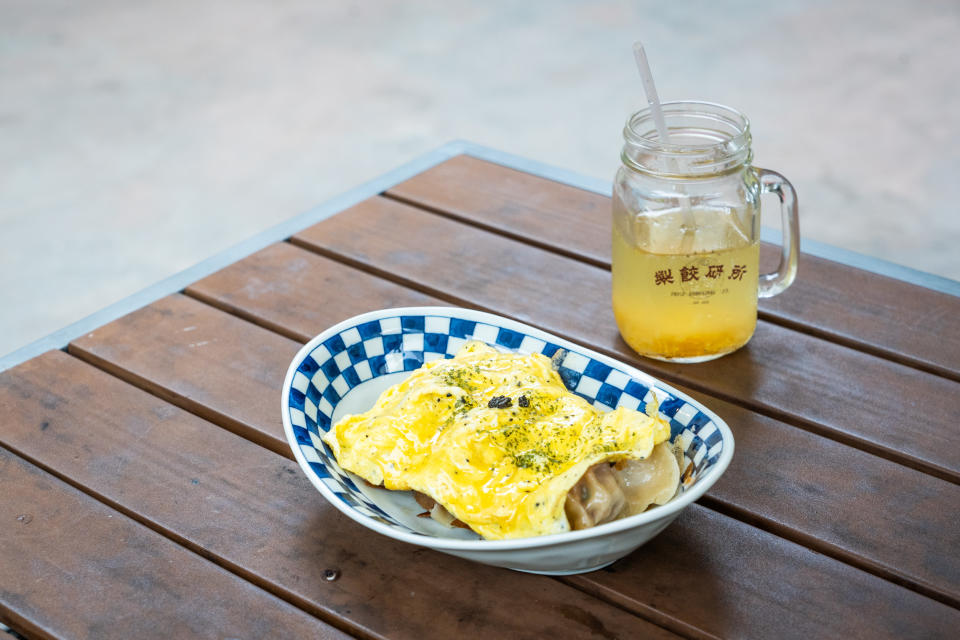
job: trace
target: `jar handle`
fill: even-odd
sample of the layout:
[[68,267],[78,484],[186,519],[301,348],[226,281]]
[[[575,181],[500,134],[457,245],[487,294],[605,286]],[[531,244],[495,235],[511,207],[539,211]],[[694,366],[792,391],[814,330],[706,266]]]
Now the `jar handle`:
[[798,211],[796,193],[790,182],[782,175],[774,171],[754,167],[760,183],[762,193],[773,193],[777,195],[781,204],[782,229],[783,235],[780,262],[776,272],[759,275],[758,298],[768,298],[777,295],[787,289],[795,279],[798,267],[799,251],[799,234]]

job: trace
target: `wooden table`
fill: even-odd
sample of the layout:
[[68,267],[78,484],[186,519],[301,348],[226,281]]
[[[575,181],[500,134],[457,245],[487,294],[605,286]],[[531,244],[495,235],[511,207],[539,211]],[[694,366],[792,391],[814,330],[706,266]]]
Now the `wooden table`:
[[[763,302],[756,334],[746,349],[701,365],[674,365],[637,358],[619,338],[610,307],[609,200],[582,178],[457,142],[5,359],[0,382],[0,619],[27,636],[76,638],[303,637],[451,638],[830,637],[958,638],[960,617],[960,300],[956,283],[912,273],[923,286],[813,255],[803,256],[798,279],[788,293]],[[460,305],[512,317],[642,368],[700,399],[728,421],[737,441],[734,461],[714,488],[653,541],[604,571],[551,579],[483,566],[384,538],[346,519],[320,496],[293,462],[280,425],[280,388],[287,365],[303,342],[339,320],[377,308],[425,304]],[[866,260],[874,271],[897,268]]]

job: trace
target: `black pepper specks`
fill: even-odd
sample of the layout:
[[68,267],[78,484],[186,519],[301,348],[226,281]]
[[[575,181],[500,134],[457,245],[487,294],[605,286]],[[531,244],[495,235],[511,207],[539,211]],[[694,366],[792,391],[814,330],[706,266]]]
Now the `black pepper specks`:
[[529,400],[526,395],[521,395],[518,399],[518,405],[523,408],[525,408],[529,407]]
[[493,396],[488,403],[489,408],[501,409],[508,408],[512,406],[512,400],[507,396],[499,395],[501,396]]

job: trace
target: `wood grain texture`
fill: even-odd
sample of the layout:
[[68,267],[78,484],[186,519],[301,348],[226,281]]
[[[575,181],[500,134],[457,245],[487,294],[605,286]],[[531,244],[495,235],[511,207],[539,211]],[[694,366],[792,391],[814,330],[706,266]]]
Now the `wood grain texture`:
[[302,345],[180,294],[173,294],[75,340],[69,346],[70,352],[171,402],[285,456],[289,451],[280,417],[280,393],[287,366]]
[[799,267],[801,276],[783,295],[760,301],[760,309],[763,316],[785,325],[862,349],[955,380],[960,380],[960,298],[859,269],[843,266],[819,257],[803,255]]
[[960,556],[954,551],[960,547],[960,486],[819,436],[798,429],[705,394],[680,387],[720,415],[732,429],[737,447],[734,461],[706,497],[705,503],[744,520],[910,587],[956,607],[960,607]]
[[609,197],[465,155],[458,155],[388,189],[386,195],[513,238],[552,250],[556,250],[598,266],[609,267],[611,234],[611,202]]
[[[0,447],[0,484],[3,494],[0,504],[0,615],[30,637],[91,639],[210,638],[346,638],[350,637],[135,522]],[[4,412],[5,427],[27,416]]]
[[[737,458],[710,494],[714,506],[781,534],[950,603],[960,603],[960,558],[952,551],[960,545],[960,533],[955,514],[960,511],[960,486],[803,431],[710,396],[693,393],[731,424],[737,443]],[[278,284],[276,291],[262,290],[260,296],[243,300],[245,314],[263,318],[268,326],[298,327],[307,322],[303,314],[313,317],[309,302],[296,300],[297,289]],[[248,289],[241,274],[248,273],[268,282],[261,255],[233,264],[234,276],[209,286],[207,294],[216,298],[237,300],[239,293]],[[153,324],[136,325],[137,333],[110,332],[110,341],[125,343],[141,332],[166,336],[172,350],[179,350],[177,333],[165,329],[182,323],[179,319],[152,312]],[[227,403],[240,413],[254,413],[243,406],[264,401],[253,394],[230,397],[231,379],[208,377],[203,381],[222,388],[201,390],[205,397]],[[173,388],[181,383],[179,377],[158,366],[150,372],[151,384]],[[190,311],[191,324],[221,326],[217,310],[200,311]],[[267,343],[269,338],[252,332],[233,342],[230,351],[242,352],[248,344]],[[377,288],[367,284],[368,274],[353,283],[371,304],[378,304]],[[142,357],[114,360],[117,375],[142,368]],[[321,280],[326,265],[320,264],[298,273],[306,280]],[[274,265],[277,280],[286,271],[282,263]],[[924,544],[905,545],[903,539],[924,540]],[[271,377],[282,379],[285,363]],[[266,426],[251,424],[249,430],[262,430]],[[209,406],[215,414],[227,407]],[[164,357],[152,357],[147,362],[164,361]],[[212,316],[208,322],[200,320],[201,316]],[[262,306],[263,297],[271,302]]]
[[667,530],[629,556],[604,570],[568,578],[568,582],[605,596],[631,610],[681,614],[688,623],[723,638],[954,638],[960,612],[937,602],[939,610],[917,611],[917,594],[904,590],[884,594],[884,603],[876,602],[874,589],[878,583],[889,589],[894,585],[863,572],[847,569],[842,576],[834,573],[839,563],[694,504],[685,511]]
[[[513,317],[617,357],[653,374],[717,395],[951,480],[960,482],[960,448],[954,446],[952,425],[956,423],[960,387],[958,383],[761,320],[749,345],[721,359],[697,365],[680,365],[638,358],[620,338],[610,306],[610,275],[606,271],[377,196],[295,235],[295,243],[362,266],[383,276],[471,306]],[[373,234],[362,231],[389,227],[394,232]]]
[[[188,287],[185,293],[298,341],[304,342],[338,322],[358,314],[383,308],[445,304],[435,298],[378,278],[372,278],[369,274],[285,243],[270,246]],[[296,323],[276,324],[271,318],[283,314],[297,317]]]
[[[775,298],[760,301],[761,316],[797,328],[960,380],[960,299],[904,282],[808,255],[802,255],[798,279],[788,291]],[[386,191],[391,196],[470,223],[607,268],[610,261],[610,199],[603,196],[463,155],[451,159]],[[765,259],[774,256],[780,249],[764,244]]]
[[[0,375],[0,414],[11,417],[0,434],[2,444],[39,464],[53,468],[104,501],[301,608],[334,621],[358,635],[369,637],[414,638],[484,637],[667,638],[676,636],[631,614],[552,579],[483,566],[390,540],[345,518],[316,491],[294,463],[150,395],[62,352],[51,352]],[[336,569],[338,578],[331,581],[324,574]],[[208,595],[201,587],[198,598]]]

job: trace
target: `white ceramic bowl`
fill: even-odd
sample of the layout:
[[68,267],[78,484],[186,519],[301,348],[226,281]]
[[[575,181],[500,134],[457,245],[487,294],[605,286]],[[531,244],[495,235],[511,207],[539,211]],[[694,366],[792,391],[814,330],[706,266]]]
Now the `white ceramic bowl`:
[[[529,326],[491,314],[461,308],[415,307],[382,310],[363,314],[336,324],[313,339],[300,350],[288,369],[282,393],[282,415],[285,432],[296,459],[312,483],[336,508],[362,525],[392,538],[491,565],[544,574],[574,574],[598,569],[633,551],[665,528],[688,505],[697,499],[721,476],[733,456],[734,441],[728,426],[714,413],[686,395],[632,367]],[[655,393],[661,415],[671,423],[671,441],[680,440],[684,453],[683,485],[672,501],[642,513],[592,528],[553,535],[505,540],[484,540],[472,531],[447,527],[431,519],[417,517],[423,510],[414,500],[411,493],[374,488],[340,467],[320,436],[344,414],[369,410],[383,390],[399,381],[424,362],[453,356],[466,339],[478,339],[502,349],[552,356],[560,348],[568,351],[558,371],[569,389],[605,411],[620,406],[643,410]]]

